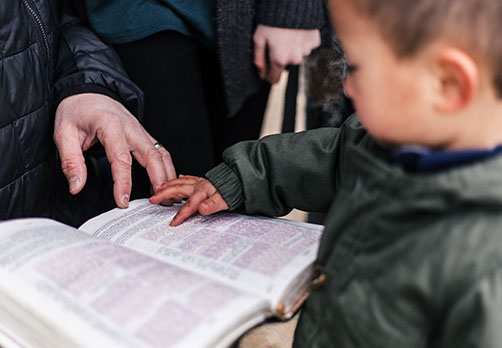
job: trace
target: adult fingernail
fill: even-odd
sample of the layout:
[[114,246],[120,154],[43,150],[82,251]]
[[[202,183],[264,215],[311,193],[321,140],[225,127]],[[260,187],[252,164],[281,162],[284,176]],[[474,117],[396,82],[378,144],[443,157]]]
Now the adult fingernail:
[[128,207],[129,201],[129,196],[128,194],[124,194],[121,198],[120,201],[123,207]]
[[74,193],[75,192],[79,189],[81,185],[81,181],[79,177],[75,176],[69,180],[69,184],[70,188],[69,187],[70,193]]

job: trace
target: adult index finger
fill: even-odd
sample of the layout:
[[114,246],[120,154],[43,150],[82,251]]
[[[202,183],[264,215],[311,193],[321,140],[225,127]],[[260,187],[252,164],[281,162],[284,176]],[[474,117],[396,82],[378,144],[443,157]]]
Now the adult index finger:
[[131,172],[132,162],[132,157],[128,146],[125,137],[118,133],[108,133],[106,137],[100,140],[105,149],[106,155],[110,163],[114,185],[113,187],[115,203],[121,208],[127,208],[129,204],[129,200],[132,186]]
[[70,194],[76,194],[80,192],[84,186],[87,178],[87,171],[80,141],[78,136],[65,134],[65,132],[60,132],[54,134],[54,140],[59,154],[62,170],[68,182]]

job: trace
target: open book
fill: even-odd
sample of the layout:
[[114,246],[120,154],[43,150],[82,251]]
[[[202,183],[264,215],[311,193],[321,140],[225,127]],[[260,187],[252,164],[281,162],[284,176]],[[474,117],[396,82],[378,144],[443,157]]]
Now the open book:
[[180,206],[166,207],[150,204],[146,199],[133,201],[128,209],[115,209],[90,220],[77,229],[46,219],[22,219],[0,223],[0,347],[225,347],[231,344],[245,331],[271,316],[287,318],[296,310],[308,292],[309,284],[322,230],[321,226],[284,220],[225,213],[204,217],[199,215],[190,218],[177,228],[168,224]]

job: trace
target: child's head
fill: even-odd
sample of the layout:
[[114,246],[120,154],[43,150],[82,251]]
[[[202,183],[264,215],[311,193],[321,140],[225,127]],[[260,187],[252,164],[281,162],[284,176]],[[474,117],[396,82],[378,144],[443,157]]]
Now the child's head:
[[330,0],[330,8],[335,27],[350,66],[345,88],[347,93],[354,101],[357,110],[368,131],[381,141],[399,144],[419,144],[431,147],[450,148],[468,148],[491,147],[502,143],[502,51],[501,26],[502,2],[491,0]]

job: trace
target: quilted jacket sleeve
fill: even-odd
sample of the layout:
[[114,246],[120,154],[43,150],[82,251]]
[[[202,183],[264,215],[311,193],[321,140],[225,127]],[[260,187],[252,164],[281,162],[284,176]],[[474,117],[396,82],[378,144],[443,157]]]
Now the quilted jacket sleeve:
[[142,91],[130,80],[122,66],[119,58],[112,48],[103,43],[92,31],[85,26],[80,19],[67,13],[67,11],[62,11],[61,14],[59,42],[56,61],[54,92],[56,105],[64,98],[71,95],[88,92],[105,94],[119,101],[131,111],[136,117],[141,118],[143,111],[144,100]]
[[246,213],[253,214],[257,213],[272,216],[280,216],[288,213],[292,208],[296,208],[307,211],[327,211],[335,194],[339,174],[336,166],[339,156],[339,147],[340,133],[338,128],[325,128],[299,133],[288,133],[269,136],[257,141],[247,141],[239,143],[227,149],[223,155],[225,161],[205,174],[222,195],[231,210],[243,208]]

